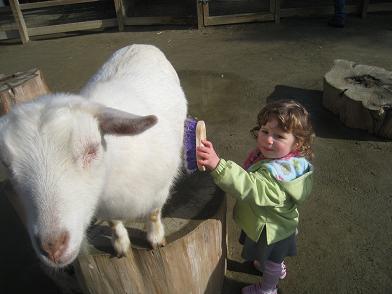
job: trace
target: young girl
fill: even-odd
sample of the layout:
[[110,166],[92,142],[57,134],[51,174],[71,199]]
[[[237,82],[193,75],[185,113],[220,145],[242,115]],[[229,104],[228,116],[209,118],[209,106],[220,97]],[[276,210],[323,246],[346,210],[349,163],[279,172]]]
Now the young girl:
[[257,148],[250,153],[244,165],[245,169],[233,162],[218,157],[211,142],[206,140],[202,142],[204,146],[197,148],[198,163],[210,170],[216,184],[227,193],[235,197],[237,201],[234,211],[234,218],[246,235],[242,254],[245,259],[253,262],[263,273],[262,279],[260,283],[243,288],[241,293],[264,294],[277,294],[277,285],[280,278],[284,278],[286,271],[283,261],[286,256],[296,255],[296,242],[295,238],[299,215],[297,208],[309,195],[311,190],[313,169],[309,161],[313,156],[311,145],[314,134],[308,113],[304,107],[295,101],[279,101],[267,105],[259,113],[257,119],[257,126],[250,131],[257,141]]

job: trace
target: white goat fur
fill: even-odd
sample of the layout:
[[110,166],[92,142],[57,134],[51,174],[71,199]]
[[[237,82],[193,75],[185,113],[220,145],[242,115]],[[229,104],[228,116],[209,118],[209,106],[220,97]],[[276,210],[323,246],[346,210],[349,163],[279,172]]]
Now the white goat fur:
[[[164,244],[164,232],[160,217],[160,210],[168,197],[170,189],[179,171],[182,156],[183,128],[187,110],[186,100],[175,70],[160,50],[151,45],[133,45],[118,50],[90,80],[78,95],[60,93],[41,97],[32,102],[17,106],[0,120],[0,156],[9,173],[12,182],[19,196],[26,213],[28,230],[36,253],[45,263],[53,267],[65,266],[76,258],[87,228],[93,216],[106,220],[121,220],[138,218],[153,213],[157,218],[150,217],[147,237],[153,246]],[[44,254],[38,240],[51,240],[65,231],[69,233],[66,249],[55,262]],[[125,255],[129,245],[128,235],[122,224],[116,221],[111,223],[117,240],[114,245],[119,255]],[[133,129],[128,122],[136,116],[156,115],[157,123],[150,116],[145,126],[142,118],[141,134],[132,135]]]

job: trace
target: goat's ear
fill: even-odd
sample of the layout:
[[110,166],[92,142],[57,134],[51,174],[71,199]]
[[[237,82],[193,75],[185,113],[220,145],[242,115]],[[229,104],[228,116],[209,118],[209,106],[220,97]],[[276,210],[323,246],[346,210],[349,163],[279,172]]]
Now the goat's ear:
[[100,111],[96,112],[95,116],[98,120],[100,128],[103,134],[128,135],[134,135],[139,134],[150,128],[156,124],[158,120],[155,115],[141,116],[136,115],[122,111],[111,108],[104,107],[100,109]]

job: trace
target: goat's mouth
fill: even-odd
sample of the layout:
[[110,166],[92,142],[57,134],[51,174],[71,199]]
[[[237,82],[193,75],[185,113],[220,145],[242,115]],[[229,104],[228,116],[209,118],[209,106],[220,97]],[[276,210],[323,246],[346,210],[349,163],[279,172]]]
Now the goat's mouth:
[[79,253],[79,250],[75,250],[65,254],[59,258],[55,261],[54,261],[47,256],[47,255],[42,253],[41,251],[39,254],[39,256],[42,262],[48,266],[54,268],[62,268],[67,266],[73,262],[77,257]]

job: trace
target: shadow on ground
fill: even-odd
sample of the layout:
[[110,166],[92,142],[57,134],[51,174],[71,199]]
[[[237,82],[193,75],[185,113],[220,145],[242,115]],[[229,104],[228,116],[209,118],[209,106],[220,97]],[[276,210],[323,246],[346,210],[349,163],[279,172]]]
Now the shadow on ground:
[[322,100],[323,92],[318,90],[311,90],[298,88],[282,85],[277,85],[274,90],[267,99],[267,102],[270,102],[282,99],[292,99],[302,104],[310,113],[313,126],[317,137],[333,139],[338,139],[362,141],[386,141],[378,137],[373,136],[365,131],[346,127],[340,120],[338,116],[329,111],[322,106]]

